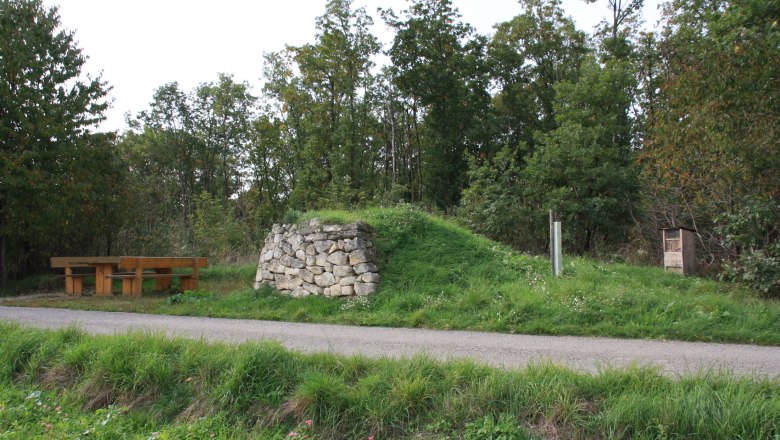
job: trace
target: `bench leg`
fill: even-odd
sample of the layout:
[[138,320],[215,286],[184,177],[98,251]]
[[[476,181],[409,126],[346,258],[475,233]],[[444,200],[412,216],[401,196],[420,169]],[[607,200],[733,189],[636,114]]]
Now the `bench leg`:
[[182,292],[187,290],[194,291],[198,289],[198,279],[192,276],[180,277],[180,289]]
[[133,279],[133,284],[132,288],[134,296],[140,297],[142,295],[143,277],[143,267],[137,267],[135,271],[135,276]]
[[67,295],[74,295],[74,286],[72,268],[66,266],[65,271],[65,291]]
[[[170,289],[171,279],[170,277],[165,277],[163,278],[157,278],[156,283],[155,290],[160,291],[164,291]],[[154,271],[159,274],[172,274],[172,268],[159,268]]]
[[84,278],[80,276],[78,277],[70,277],[72,285],[72,294],[75,296],[81,296],[83,292],[83,286]]
[[122,292],[123,296],[132,296],[133,294],[133,279],[131,278],[126,278],[122,279]]

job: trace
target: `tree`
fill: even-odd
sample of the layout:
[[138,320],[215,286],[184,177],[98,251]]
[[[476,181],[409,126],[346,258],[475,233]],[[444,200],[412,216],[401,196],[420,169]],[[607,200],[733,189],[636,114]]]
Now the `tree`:
[[100,187],[89,184],[90,176],[76,172],[81,161],[91,154],[95,144],[91,130],[102,118],[108,86],[98,78],[82,78],[85,57],[75,43],[73,33],[62,29],[56,7],[45,8],[41,0],[0,0],[0,126],[0,256],[0,270],[4,284],[11,270],[21,273],[41,263],[46,254],[51,252],[52,234],[62,239],[61,231],[70,229],[73,225],[63,225],[58,219],[63,217],[61,210],[82,209],[87,208],[70,202],[77,182],[89,185],[81,190],[101,191]]
[[[554,109],[555,97],[555,84],[564,81],[576,81],[579,75],[580,66],[585,56],[592,51],[587,47],[585,33],[577,29],[573,21],[565,15],[558,0],[526,0],[521,3],[526,7],[526,12],[496,26],[496,32],[489,46],[488,54],[492,72],[500,88],[493,101],[500,123],[503,144],[517,149],[521,144],[532,150],[535,143],[536,131],[547,132],[557,128]],[[518,158],[523,159],[531,151],[519,151]]]
[[[460,21],[458,13],[449,0],[416,0],[404,12],[405,17],[400,21],[391,10],[383,13],[386,23],[397,31],[392,46],[388,52],[393,64],[393,80],[401,92],[412,99],[414,118],[422,117],[424,133],[422,144],[425,192],[428,200],[440,208],[450,208],[456,204],[465,185],[467,165],[465,152],[478,153],[483,146],[478,123],[488,108],[490,98],[487,92],[489,79],[484,54],[486,42],[483,37],[476,36],[472,27]],[[425,113],[418,115],[418,106]]]
[[[742,217],[744,212],[760,212],[776,208],[780,194],[780,132],[779,128],[780,102],[776,95],[780,87],[780,7],[778,3],[753,0],[704,0],[694,2],[674,1],[668,4],[665,13],[667,23],[657,47],[661,65],[656,79],[660,85],[650,117],[645,125],[646,137],[641,156],[645,179],[662,204],[654,212],[663,221],[697,229],[701,253],[708,264],[718,265],[723,260],[739,259],[744,249],[737,240],[730,240],[721,232],[731,230],[722,223]],[[742,231],[746,235],[764,236],[763,226],[755,226],[754,232]],[[760,223],[743,222],[748,226]]]
[[563,82],[556,86],[557,96],[555,107],[558,129],[539,137],[538,149],[530,159],[526,171],[529,194],[535,195],[540,208],[557,210],[567,224],[568,235],[576,253],[591,253],[598,242],[619,243],[625,240],[632,212],[638,204],[639,183],[633,164],[634,160],[631,145],[633,123],[629,115],[635,83],[634,74],[625,62],[612,61],[602,68],[592,57],[583,62],[581,77],[576,83]]
[[[296,47],[289,47],[283,52],[266,56],[266,95],[279,104],[281,115],[288,129],[284,135],[296,162],[296,175],[292,183],[291,203],[298,208],[320,207],[327,201],[346,206],[361,202],[360,189],[372,190],[376,187],[377,143],[373,89],[372,58],[379,50],[379,44],[369,29],[373,21],[364,8],[352,9],[349,0],[328,0],[324,14],[317,18],[316,43]],[[333,194],[336,189],[346,189],[343,199],[330,200],[327,194]]]

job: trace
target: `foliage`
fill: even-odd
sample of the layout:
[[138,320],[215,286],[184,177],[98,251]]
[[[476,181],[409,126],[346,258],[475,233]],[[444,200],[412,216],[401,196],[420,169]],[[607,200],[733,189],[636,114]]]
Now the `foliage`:
[[384,17],[387,24],[396,30],[396,36],[388,53],[393,63],[392,80],[401,92],[407,95],[425,112],[423,120],[426,135],[420,149],[422,149],[426,198],[440,208],[449,208],[456,204],[465,185],[466,163],[464,157],[465,151],[477,152],[480,140],[475,128],[489,101],[487,90],[488,79],[484,62],[485,38],[475,35],[472,27],[459,21],[459,14],[449,0],[417,0],[404,11],[405,19],[399,19],[393,11],[386,11]]
[[85,78],[81,73],[86,58],[76,44],[73,33],[62,29],[56,7],[46,8],[40,0],[2,0],[0,4],[0,133],[0,264],[0,284],[8,280],[9,273],[16,276],[30,273],[45,258],[58,251],[77,250],[92,250],[100,247],[104,232],[115,218],[110,202],[121,176],[112,174],[113,157],[110,147],[111,137],[103,135],[94,135],[91,131],[100,120],[107,105],[105,98],[109,87],[99,78]]
[[239,255],[243,255],[248,244],[255,245],[249,241],[245,225],[239,222],[235,213],[230,206],[230,201],[220,202],[205,192],[195,199],[196,207],[193,224],[197,253],[218,260],[234,260]]
[[464,440],[519,440],[530,439],[530,436],[523,431],[517,424],[517,422],[510,414],[499,414],[497,418],[493,415],[488,415],[477,421],[468,423],[465,425]]
[[[728,244],[716,227],[716,219],[722,215],[736,215],[751,204],[753,199],[767,199],[771,205],[777,203],[780,174],[778,126],[779,104],[773,97],[780,86],[779,63],[770,60],[777,60],[780,43],[777,2],[708,0],[693,2],[674,1],[668,4],[665,13],[667,24],[657,45],[662,64],[657,73],[661,89],[647,115],[645,148],[642,153],[642,161],[647,179],[659,202],[653,210],[656,217],[667,224],[694,227],[700,238],[701,252],[708,264],[717,265],[720,261],[738,258],[738,243]],[[758,230],[745,234],[761,234]]]
[[751,199],[747,202],[745,207],[732,214],[725,214],[717,219],[719,225],[718,232],[723,235],[726,244],[740,250],[737,260],[732,263],[726,265],[723,275],[728,278],[744,282],[756,290],[768,295],[776,297],[780,296],[780,205],[772,200]]
[[168,298],[168,303],[172,305],[187,302],[210,301],[215,300],[219,298],[219,294],[215,292],[201,291],[192,291],[188,290],[181,293],[176,294],[172,295]]
[[[555,432],[568,438],[657,438],[663,433],[672,437],[736,438],[745,437],[772,438],[778,434],[780,399],[776,380],[743,378],[710,372],[669,378],[650,368],[608,369],[592,376],[543,363],[508,372],[467,361],[438,362],[422,356],[402,360],[291,353],[275,343],[227,345],[209,344],[202,340],[169,339],[147,334],[91,336],[72,330],[46,331],[1,324],[0,330],[7,337],[0,340],[0,432],[24,438],[39,436],[64,437],[87,436],[101,438],[133,437],[148,438],[302,438],[304,434],[324,439],[353,438],[427,438],[430,427],[453,438],[523,438]],[[529,426],[527,434],[519,426]]]
[[514,149],[504,148],[492,158],[485,160],[480,164],[472,157],[468,174],[470,181],[469,187],[464,190],[458,216],[471,230],[516,248],[536,252],[544,252],[548,238],[546,213],[530,205],[526,198],[526,180],[523,169],[518,162]]
[[535,150],[526,160],[525,167],[514,157],[511,150],[505,148],[494,159],[486,160],[480,165],[473,161],[470,173],[471,185],[465,192],[461,211],[469,225],[477,231],[525,250],[543,251],[546,240],[546,212],[553,209],[565,225],[565,242],[577,254],[592,252],[597,243],[619,243],[625,240],[629,218],[638,200],[639,183],[632,165],[630,103],[634,83],[626,62],[610,61],[602,68],[591,58],[584,60],[579,80],[575,83],[563,81],[556,86],[557,96],[554,106],[558,128],[548,133],[538,133]]
[[586,34],[577,29],[572,19],[566,16],[559,0],[530,0],[521,2],[526,11],[508,21],[496,25],[496,32],[488,48],[488,53],[492,76],[501,88],[493,100],[493,106],[498,118],[500,138],[504,145],[514,148],[519,148],[517,156],[520,160],[534,148],[536,132],[544,133],[556,128],[554,103],[556,95],[555,85],[562,81],[576,82],[583,59],[590,51],[586,43]]

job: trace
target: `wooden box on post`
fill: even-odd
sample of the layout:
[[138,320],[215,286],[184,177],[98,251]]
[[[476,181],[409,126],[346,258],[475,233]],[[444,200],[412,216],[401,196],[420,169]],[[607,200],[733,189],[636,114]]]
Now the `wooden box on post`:
[[694,275],[696,271],[695,231],[687,228],[679,227],[674,228],[662,228],[662,241],[664,253],[664,259],[663,264],[665,270],[685,275]]

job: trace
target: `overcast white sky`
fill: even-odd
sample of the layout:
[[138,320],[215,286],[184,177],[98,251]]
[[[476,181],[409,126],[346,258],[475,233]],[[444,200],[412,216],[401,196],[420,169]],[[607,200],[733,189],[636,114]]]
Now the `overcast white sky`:
[[[85,71],[92,74],[102,71],[103,77],[113,88],[111,95],[113,103],[101,128],[108,130],[125,129],[124,113],[144,110],[150,102],[154,89],[168,82],[178,81],[184,91],[189,91],[198,83],[215,81],[219,72],[233,74],[236,81],[248,81],[257,95],[261,92],[262,53],[281,50],[286,44],[297,45],[313,42],[315,30],[315,18],[324,12],[325,0],[293,0],[281,1],[235,0],[206,1],[198,0],[45,0],[46,5],[58,5],[62,23],[66,29],[75,31],[78,44],[89,58]],[[492,25],[508,20],[523,12],[516,0],[453,0],[464,21],[470,23],[480,34],[492,34]],[[594,4],[587,4],[582,0],[563,0],[563,7],[580,28],[589,32],[607,13],[606,0],[599,0]],[[375,21],[374,32],[385,45],[393,36],[385,27],[376,11],[378,7],[402,10],[408,6],[407,0],[353,0],[353,8],[364,6]],[[657,6],[660,0],[646,0],[644,15],[648,27],[652,27],[659,17]]]

